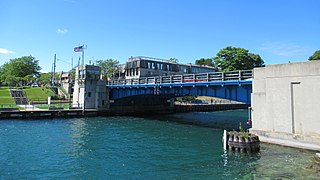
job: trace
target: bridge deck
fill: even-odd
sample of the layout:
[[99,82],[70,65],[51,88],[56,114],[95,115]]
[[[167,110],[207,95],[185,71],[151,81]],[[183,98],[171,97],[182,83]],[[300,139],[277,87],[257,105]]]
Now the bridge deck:
[[252,86],[252,70],[246,71],[220,72],[197,74],[191,74],[167,76],[148,77],[133,79],[113,79],[108,82],[107,86],[110,90],[110,99],[117,99],[125,97],[146,94],[174,94],[177,96],[191,95],[202,96],[209,96],[216,97],[243,102],[247,104],[251,104],[251,97],[250,95],[252,91],[251,84]]
[[111,88],[128,87],[138,87],[145,86],[150,87],[155,86],[191,86],[198,85],[196,86],[216,85],[231,84],[229,85],[244,84],[252,84],[252,70],[246,70],[244,71],[220,72],[207,73],[195,74],[188,74],[180,75],[166,76],[146,77],[130,79],[112,79],[108,82],[107,86]]

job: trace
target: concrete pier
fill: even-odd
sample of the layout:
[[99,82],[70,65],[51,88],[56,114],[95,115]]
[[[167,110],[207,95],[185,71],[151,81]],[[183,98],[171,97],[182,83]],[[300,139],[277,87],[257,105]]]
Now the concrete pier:
[[320,92],[320,61],[310,61],[308,62],[293,63],[274,65],[268,65],[263,68],[258,68],[254,69],[253,89],[252,98],[252,128],[250,131],[255,134],[259,135],[261,141],[288,146],[316,150],[320,150]]

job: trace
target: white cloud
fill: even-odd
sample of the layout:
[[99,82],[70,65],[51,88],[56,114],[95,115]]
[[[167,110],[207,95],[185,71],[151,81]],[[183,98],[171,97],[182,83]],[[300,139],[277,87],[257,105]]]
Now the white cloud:
[[68,29],[60,29],[60,28],[56,30],[56,33],[59,34],[66,34],[68,31]]
[[313,51],[310,48],[299,45],[293,43],[281,42],[266,42],[268,43],[264,43],[261,48],[259,48],[260,50],[271,53],[276,55],[281,56],[287,57],[294,56],[311,55],[309,54]]
[[0,48],[0,54],[11,54],[15,52],[2,48]]

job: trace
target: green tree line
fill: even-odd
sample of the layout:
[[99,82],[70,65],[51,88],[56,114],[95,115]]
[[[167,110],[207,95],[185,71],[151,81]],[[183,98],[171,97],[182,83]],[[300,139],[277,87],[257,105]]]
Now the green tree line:
[[[264,61],[258,54],[250,53],[249,50],[243,48],[237,47],[227,46],[219,51],[214,58],[202,58],[195,61],[195,64],[199,65],[203,65],[215,67],[220,71],[227,72],[227,71],[244,70],[250,70],[256,67],[261,67],[265,66]],[[316,51],[315,51],[313,55],[309,57],[308,61],[316,60],[320,60],[320,50]]]
[[195,64],[200,65],[205,65],[215,67],[220,71],[224,71],[225,72],[229,71],[242,70],[248,70],[252,69],[256,67],[260,67],[264,66],[264,62],[262,58],[257,54],[250,53],[249,50],[244,49],[244,48],[228,46],[228,47],[222,49],[217,53],[215,57],[211,58],[202,58],[195,61]]
[[[29,84],[33,82],[39,82],[43,84],[48,84],[51,82],[52,74],[50,73],[40,73],[41,68],[39,65],[39,60],[32,56],[23,56],[18,58],[12,59],[7,62],[0,67],[0,83],[4,83],[10,85],[15,85],[19,84],[24,85]],[[195,60],[195,64],[199,65],[203,65],[215,67],[220,71],[248,70],[252,69],[256,67],[260,67],[264,66],[264,60],[257,54],[252,53],[247,50],[243,48],[237,47],[227,46],[218,52],[215,57],[211,58],[203,58]],[[118,71],[119,73],[121,71],[118,60],[114,59],[107,59],[103,60],[98,60],[97,65],[101,67],[104,78],[107,79],[119,77]],[[308,60],[312,61],[315,60],[320,60],[320,50],[316,50],[312,56],[310,56]],[[178,63],[178,59],[174,58],[170,58],[170,62]],[[75,73],[75,68],[69,71],[74,79]],[[57,72],[55,75],[56,79],[60,78]]]

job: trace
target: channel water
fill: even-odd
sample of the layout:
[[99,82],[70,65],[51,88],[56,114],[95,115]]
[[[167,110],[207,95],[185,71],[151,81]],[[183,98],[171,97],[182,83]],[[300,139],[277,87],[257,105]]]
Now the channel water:
[[162,116],[135,117],[123,116],[61,119],[39,120],[0,120],[0,179],[143,179],[287,179],[318,179],[320,170],[315,167],[312,160],[316,152],[262,143],[260,153],[248,154],[229,151],[224,151],[222,147],[222,140],[223,129],[237,129],[241,121],[244,125],[247,119],[247,111],[243,110],[215,112],[199,112],[175,114]]

